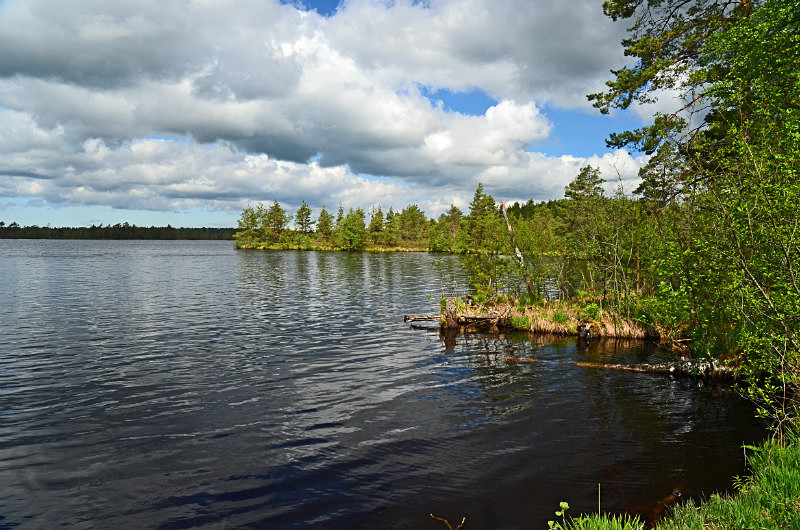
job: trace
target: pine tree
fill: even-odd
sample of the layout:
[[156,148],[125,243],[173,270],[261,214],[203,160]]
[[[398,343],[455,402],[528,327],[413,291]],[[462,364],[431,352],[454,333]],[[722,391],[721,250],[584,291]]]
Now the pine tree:
[[565,199],[575,199],[602,196],[604,193],[602,187],[605,181],[600,175],[600,170],[589,165],[581,168],[579,173],[568,186],[565,187]]
[[384,215],[380,205],[378,205],[377,209],[373,208],[371,212],[371,219],[368,227],[368,231],[372,234],[378,233],[383,231],[384,227]]
[[320,212],[317,223],[317,233],[328,242],[330,242],[333,235],[334,225],[334,218],[327,210],[324,204]]
[[291,219],[291,215],[288,215],[276,199],[267,211],[262,221],[262,231],[266,237],[267,241],[271,242],[275,242],[279,241],[281,235],[286,228]]
[[311,220],[311,210],[304,200],[303,200],[295,215],[295,225],[298,231],[302,233],[311,233],[313,230],[313,226],[316,222]]
[[470,250],[485,250],[492,246],[496,239],[500,237],[498,231],[500,216],[495,200],[491,195],[484,193],[483,183],[479,183],[470,204],[470,214],[464,219],[465,223]]

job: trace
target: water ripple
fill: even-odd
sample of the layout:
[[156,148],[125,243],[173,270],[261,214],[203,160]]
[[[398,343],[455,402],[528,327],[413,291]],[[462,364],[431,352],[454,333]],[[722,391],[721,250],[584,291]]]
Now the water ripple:
[[[0,297],[5,309],[0,316],[0,527],[49,527],[62,524],[91,527],[156,527],[405,528],[429,525],[428,513],[467,517],[474,527],[541,527],[560,500],[569,499],[576,511],[592,509],[597,481],[607,485],[607,509],[632,509],[665,495],[678,483],[696,494],[726,487],[732,475],[743,472],[740,444],[759,436],[746,405],[729,395],[681,381],[579,368],[563,360],[638,362],[664,354],[640,344],[615,344],[580,352],[570,340],[534,345],[527,336],[463,336],[447,349],[439,334],[408,330],[401,315],[436,311],[441,289],[467,285],[457,258],[450,256],[283,252],[236,252],[224,242],[0,241]],[[699,460],[706,454],[715,454],[713,466]]]

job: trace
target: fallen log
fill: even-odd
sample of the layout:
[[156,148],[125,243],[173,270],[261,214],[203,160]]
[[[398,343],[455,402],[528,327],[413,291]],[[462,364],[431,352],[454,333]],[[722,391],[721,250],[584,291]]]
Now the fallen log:
[[502,315],[498,313],[487,313],[477,314],[459,313],[456,315],[459,322],[473,322],[477,323],[482,322],[495,321],[500,319]]
[[543,360],[526,357],[495,355],[486,355],[492,359],[513,362],[519,362],[553,364],[564,364],[582,367],[601,369],[616,370],[657,375],[669,375],[687,377],[698,377],[709,380],[720,380],[735,379],[735,374],[733,369],[714,360],[686,361],[680,361],[660,363],[631,365],[621,364],[596,363],[579,361],[565,361]]
[[432,321],[439,321],[441,317],[437,315],[421,316],[414,316],[404,315],[404,322],[409,322]]
[[707,379],[735,379],[734,369],[715,360],[702,359],[698,360],[680,361],[660,363],[629,365],[580,362],[571,363],[579,366],[593,368],[620,370],[642,373],[701,377]]

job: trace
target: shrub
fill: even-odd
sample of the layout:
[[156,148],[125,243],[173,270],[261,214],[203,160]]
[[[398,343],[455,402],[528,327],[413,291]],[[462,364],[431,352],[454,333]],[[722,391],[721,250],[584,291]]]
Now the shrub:
[[599,320],[601,312],[600,308],[597,304],[591,303],[592,304],[587,304],[579,316],[580,320]]
[[569,315],[565,311],[559,308],[554,311],[552,318],[553,322],[566,326],[570,320]]

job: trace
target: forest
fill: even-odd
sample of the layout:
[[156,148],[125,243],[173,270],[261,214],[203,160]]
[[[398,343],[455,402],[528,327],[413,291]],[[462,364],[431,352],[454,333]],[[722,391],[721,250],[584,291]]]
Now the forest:
[[771,420],[780,436],[795,419],[800,378],[800,224],[797,214],[800,191],[800,1],[679,1],[609,0],[603,6],[608,17],[633,21],[624,48],[637,64],[615,71],[605,91],[588,97],[603,114],[654,100],[668,90],[682,94],[671,113],[655,115],[649,126],[610,135],[608,147],[634,149],[650,157],[640,172],[641,185],[631,194],[619,188],[608,194],[598,168],[584,166],[556,201],[510,205],[506,213],[479,184],[466,213],[453,206],[437,219],[428,219],[416,204],[396,212],[339,208],[335,216],[324,207],[316,220],[305,202],[292,214],[277,202],[246,207],[239,219],[235,245],[240,248],[271,248],[369,250],[423,250],[463,254],[470,276],[472,294],[486,304],[509,299],[526,306],[571,300],[582,305],[584,313],[630,320],[657,327],[661,334],[686,344],[694,356],[718,358],[735,366],[742,380],[742,391],[758,405],[760,414]]
[[22,226],[15,222],[8,224],[0,220],[0,239],[98,239],[121,240],[231,240],[236,230],[229,228],[199,228],[173,227],[169,225],[165,227],[140,227],[126,222],[113,225],[93,225],[89,227],[78,227]]

